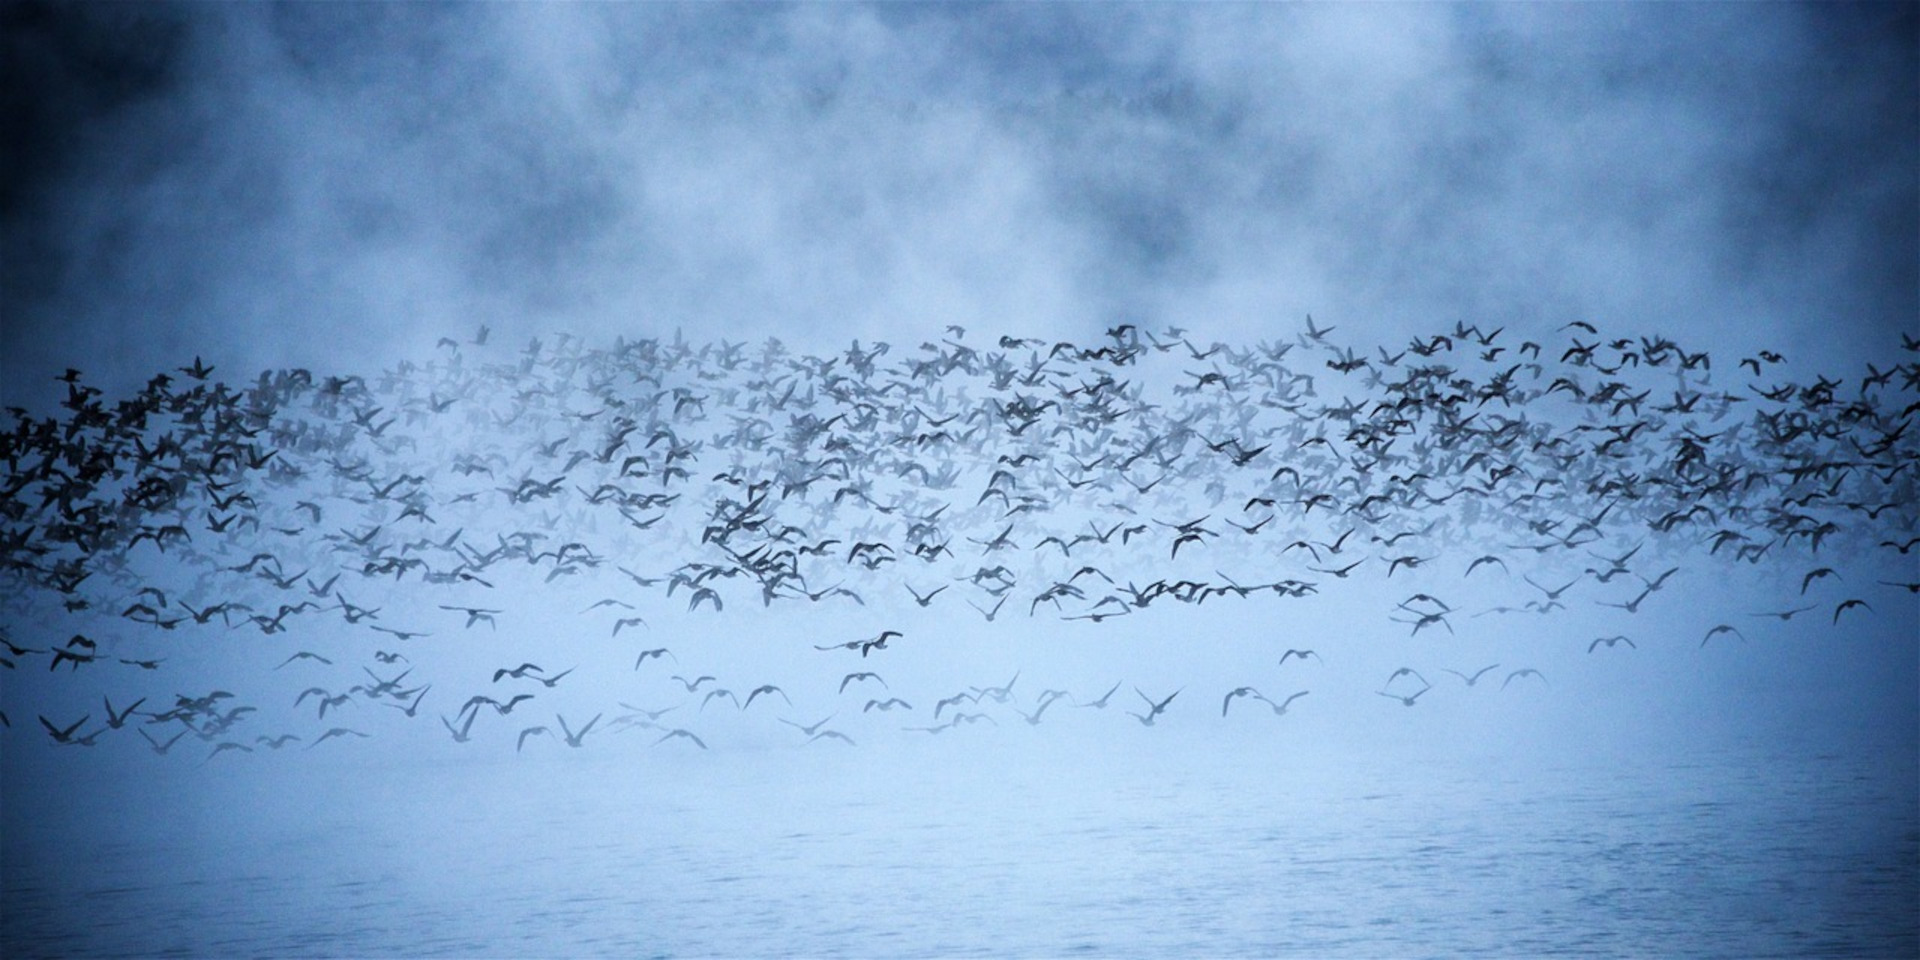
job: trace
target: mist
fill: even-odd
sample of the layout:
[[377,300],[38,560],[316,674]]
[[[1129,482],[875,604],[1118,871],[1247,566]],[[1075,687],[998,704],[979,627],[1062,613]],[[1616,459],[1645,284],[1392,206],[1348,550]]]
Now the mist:
[[1916,313],[1915,25],[1902,6],[1356,8],[896,6],[17,5],[7,14],[15,142],[4,215],[8,403],[50,402],[49,372],[79,366],[101,383],[131,388],[150,368],[202,356],[231,368],[341,368],[349,358],[407,356],[487,322],[509,341],[563,331],[587,337],[703,329],[824,351],[856,338],[917,342],[951,323],[1045,338],[1086,338],[1117,322],[1184,326],[1223,340],[1258,338],[1307,314],[1385,339],[1461,319],[1536,337],[1573,319],[1693,338],[1704,346],[1779,350],[1810,369],[1840,369],[1874,357]]
[[1912,415],[1920,404],[1920,21],[1900,6],[68,5],[4,9],[8,139],[0,204],[4,520],[0,695],[8,955],[303,953],[1400,955],[1434,951],[1903,954],[1920,941],[1920,550]]

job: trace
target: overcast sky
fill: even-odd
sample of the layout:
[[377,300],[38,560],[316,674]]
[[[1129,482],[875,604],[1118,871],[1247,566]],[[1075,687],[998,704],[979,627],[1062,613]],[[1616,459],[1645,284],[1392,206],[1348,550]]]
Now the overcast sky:
[[65,366],[119,389],[201,354],[241,379],[270,364],[342,369],[426,354],[440,335],[488,324],[507,338],[565,330],[601,338],[674,329],[835,349],[855,337],[918,342],[945,326],[1085,339],[1119,320],[1181,325],[1218,340],[1278,335],[1309,313],[1367,345],[1468,319],[1530,332],[1584,319],[1620,333],[1663,332],[1700,345],[1784,350],[1804,374],[1879,357],[1920,314],[1920,99],[1916,17],[1907,5],[934,6],[60,4],[4,8],[5,176],[0,178],[0,275],[5,301],[0,401],[47,403]]

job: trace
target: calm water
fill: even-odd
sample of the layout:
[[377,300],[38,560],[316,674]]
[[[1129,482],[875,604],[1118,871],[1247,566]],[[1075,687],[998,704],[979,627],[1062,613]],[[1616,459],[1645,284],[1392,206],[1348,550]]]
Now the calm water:
[[1920,955],[1920,778],[1911,749],[1830,753],[1775,744],[1561,756],[1544,749],[1449,757],[1410,745],[1315,751],[1284,743],[1211,744],[1183,731],[1155,731],[1098,749],[1012,737],[932,738],[873,747],[699,752],[610,742],[597,750],[394,767],[362,754],[263,757],[260,763],[40,772],[33,788],[11,779],[5,798],[3,950],[7,956],[61,955],[1177,955]]

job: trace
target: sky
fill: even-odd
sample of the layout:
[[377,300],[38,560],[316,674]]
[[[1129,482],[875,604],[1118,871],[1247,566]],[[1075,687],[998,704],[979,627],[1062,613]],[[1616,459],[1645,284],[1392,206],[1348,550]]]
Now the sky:
[[[0,835],[37,830],[36,810],[131,831],[163,817],[125,816],[150,781],[207,835],[338,763],[357,783],[387,765],[554,763],[615,757],[644,777],[698,759],[776,758],[770,794],[818,775],[803,725],[827,726],[873,752],[848,793],[884,793],[890,763],[970,783],[1002,755],[1058,790],[1017,804],[1066,802],[1176,754],[1245,760],[1276,796],[1373,750],[1472,771],[1479,757],[1747,756],[1755,784],[1777,756],[1834,754],[1883,770],[1908,770],[1920,751],[1920,13],[1911,4],[0,4],[0,771],[9,792]],[[121,429],[113,416],[77,422],[61,401],[101,388],[105,409],[172,374],[171,398],[279,379],[284,398],[243,465],[138,468],[180,488],[160,509],[114,474],[89,492],[122,531],[148,534],[97,547],[53,507],[87,468],[83,440]],[[715,529],[752,483],[779,481],[757,525],[720,532],[729,549],[798,550],[799,593],[766,603]],[[1690,443],[1730,473],[1694,496],[1708,517],[1653,507]],[[154,412],[136,449],[113,457],[171,464],[164,443],[197,400]],[[1222,588],[1202,602],[1140,601],[1137,583],[1186,579]],[[1520,408],[1436,398],[1519,377]],[[1445,364],[1410,414],[1381,384]],[[58,592],[43,557],[87,555],[85,585]],[[1656,363],[1654,337],[1713,357],[1693,373]],[[13,875],[48,897],[38,878],[77,869],[50,850]],[[938,696],[995,724],[933,731]],[[749,709],[698,698],[684,677],[764,698]],[[869,349],[880,367],[853,402],[833,395]],[[1134,345],[1136,359],[1113,364],[1054,343]],[[715,603],[668,579],[712,562]],[[1006,380],[954,358],[1005,346]],[[97,924],[90,896],[63,898],[61,924]],[[1097,768],[1107,780],[1049,779],[1057,763]],[[1410,340],[1451,337],[1437,360],[1407,353]],[[857,562],[862,542],[888,544],[892,566]],[[665,725],[704,735],[715,750],[666,741]],[[605,717],[580,756],[560,740]],[[215,842],[194,863],[251,859]],[[14,456],[38,417],[65,419]],[[512,715],[478,697],[535,698]],[[1053,403],[1017,428],[1010,406]]]
[[859,5],[9,4],[4,10],[4,185],[0,185],[0,288],[5,298],[0,403],[45,406],[68,366],[121,390],[196,356],[240,372],[287,366],[329,370],[426,353],[438,338],[489,325],[508,341],[566,330],[595,340],[680,329],[822,350],[875,339],[917,343],[956,323],[979,333],[1087,339],[1119,321],[1248,342],[1312,316],[1381,343],[1464,320],[1538,335],[1574,320],[1749,352],[1767,346],[1807,369],[1848,371],[1886,352],[1920,315],[1920,29],[1908,5]]
[[[0,177],[0,403],[51,410],[72,367],[114,399],[199,357],[238,383],[278,367],[363,375],[441,356],[444,337],[478,357],[508,357],[533,337],[589,350],[639,338],[781,342],[827,355],[858,341],[896,344],[895,362],[926,341],[990,343],[1003,334],[1095,344],[1120,322],[1243,346],[1298,337],[1309,317],[1367,356],[1464,323],[1555,346],[1582,338],[1573,323],[1715,351],[1721,382],[1741,375],[1736,359],[1775,349],[1800,382],[1895,363],[1920,311],[1920,19],[1905,5],[852,5],[11,4],[3,17],[7,177]],[[1870,583],[1914,580],[1909,554],[1879,547],[1820,601],[1870,595],[1887,613],[1856,628],[1871,641],[1831,650],[1764,632],[1761,613],[1801,602],[1815,554],[1728,574],[1674,547],[1679,588],[1714,604],[1669,601],[1654,630],[1679,640],[1625,668],[1590,656],[1585,642],[1621,628],[1593,604],[1628,600],[1621,587],[1582,583],[1579,609],[1555,619],[1553,652],[1534,652],[1533,627],[1460,615],[1457,647],[1422,646],[1387,601],[1426,588],[1476,612],[1528,599],[1579,566],[1512,569],[1500,588],[1442,573],[1332,582],[1315,603],[1214,606],[1096,626],[1052,621],[1038,602],[1006,633],[974,618],[953,592],[937,612],[909,606],[893,578],[854,576],[874,608],[838,606],[803,625],[823,640],[902,626],[968,638],[907,656],[922,688],[989,685],[1022,670],[1090,697],[1119,677],[1161,676],[1212,700],[1271,646],[1332,642],[1345,704],[1319,707],[1348,730],[1381,723],[1379,678],[1409,662],[1467,672],[1493,662],[1585,677],[1521,713],[1427,707],[1467,739],[1503,737],[1518,717],[1554,736],[1586,736],[1596,711],[1629,733],[1893,729],[1920,739],[1913,605]],[[632,695],[631,636],[608,644],[602,623],[553,649],[541,631],[605,595],[605,580],[578,591],[518,582],[507,631],[470,631],[439,666],[473,685],[537,648],[577,663],[576,712]],[[818,670],[811,653],[738,645],[794,624],[736,603],[718,624],[656,597],[656,640],[795,679]],[[217,687],[266,679],[289,701],[309,678],[276,662],[294,649],[224,641],[170,656]],[[354,598],[395,622],[441,624],[440,594],[363,577]],[[1218,509],[1200,488],[1141,496],[1141,518],[1168,526]],[[416,437],[441,459],[511,438],[471,419]],[[1139,374],[1162,392],[1200,375],[1176,353]],[[1728,617],[1760,638],[1764,652],[1694,639]],[[528,514],[475,512],[469,543],[520,528]],[[687,530],[625,560],[670,569]],[[29,669],[12,692],[61,696],[61,679]],[[1063,531],[1107,517],[1087,500],[1052,518]],[[186,593],[164,557],[139,554],[153,583]],[[395,522],[375,505],[331,534]],[[442,499],[465,483],[442,470],[432,478]],[[271,502],[259,509],[289,525],[300,510]],[[1296,536],[1334,540],[1309,514]],[[1236,568],[1255,578],[1299,556]],[[1902,541],[1909,504],[1883,525]],[[412,469],[395,447],[382,470]]]

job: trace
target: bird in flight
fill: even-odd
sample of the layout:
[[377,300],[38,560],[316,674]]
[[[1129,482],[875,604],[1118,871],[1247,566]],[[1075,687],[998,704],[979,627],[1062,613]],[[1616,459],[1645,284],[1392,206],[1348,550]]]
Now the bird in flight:
[[1242,686],[1232,690],[1225,695],[1222,702],[1222,716],[1227,717],[1230,706],[1234,699],[1241,697],[1250,697],[1258,699],[1265,699],[1256,689],[1250,686]]
[[1380,695],[1398,700],[1408,707],[1414,706],[1419,697],[1432,688],[1429,684],[1410,694],[1398,694],[1383,690],[1376,692]]
[[1110,698],[1118,689],[1123,683],[1117,681],[1109,690],[1098,699],[1082,703],[1076,704],[1077,707],[1086,708],[1105,709]]
[[601,718],[602,714],[597,714],[590,720],[577,732],[571,730],[563,716],[556,714],[556,719],[562,728],[564,741],[568,747],[578,748],[582,746],[584,737],[588,734]]
[[1737,628],[1729,624],[1722,623],[1717,625],[1709,630],[1702,639],[1700,646],[1704,647],[1714,636],[1724,633],[1730,633],[1744,641],[1747,639]]
[[1160,701],[1156,702],[1136,686],[1136,692],[1146,703],[1150,712],[1144,715],[1139,714],[1128,711],[1129,715],[1134,717],[1145,726],[1152,726],[1157,718],[1166,710],[1168,706],[1181,690],[1177,690]]
[[1470,687],[1476,684],[1480,677],[1493,670],[1498,668],[1499,664],[1497,663],[1480,669],[1470,675],[1446,668],[1442,668],[1444,672],[1450,673],[1460,678]]
[[1538,670],[1531,668],[1523,668],[1510,673],[1502,685],[1502,689],[1512,682],[1516,679],[1527,677],[1533,677],[1539,679],[1543,683],[1547,682],[1545,677]]
[[708,750],[707,746],[701,738],[689,731],[682,728],[675,728],[654,742],[656,746],[670,739],[683,738],[691,741],[702,750]]

